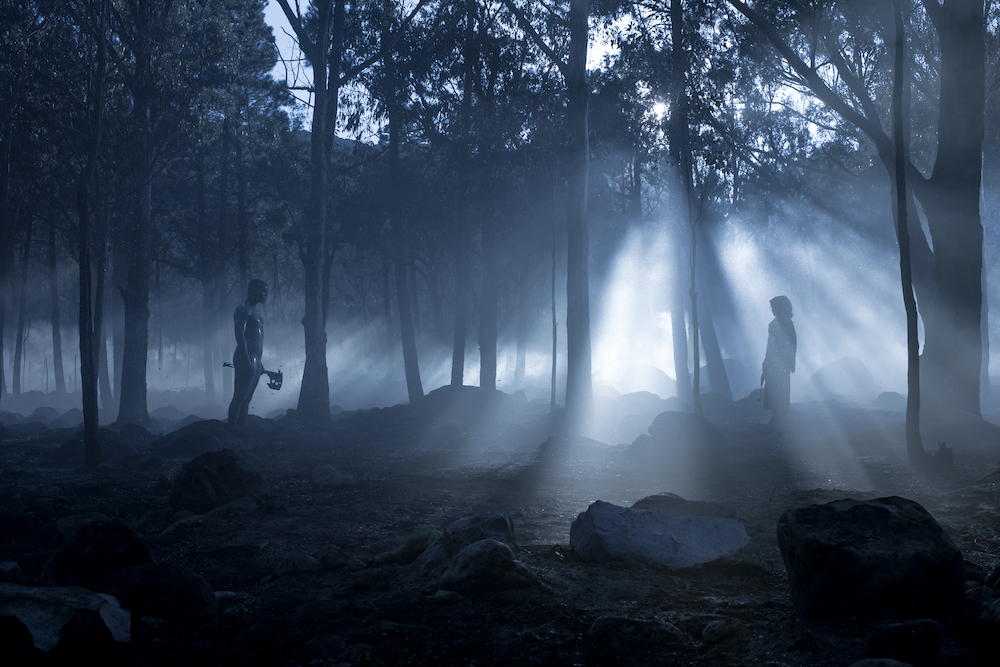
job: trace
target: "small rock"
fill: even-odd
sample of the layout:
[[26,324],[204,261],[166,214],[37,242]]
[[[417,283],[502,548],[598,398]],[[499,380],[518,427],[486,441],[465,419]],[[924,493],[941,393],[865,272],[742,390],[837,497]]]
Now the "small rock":
[[255,498],[249,496],[245,496],[215,508],[208,512],[207,515],[237,516],[249,514],[255,511],[260,507]]
[[326,634],[314,638],[305,644],[302,651],[303,657],[308,663],[315,660],[326,662],[328,659],[340,654],[344,649],[346,645],[344,640],[340,635]]
[[348,571],[355,571],[367,568],[365,563],[348,555],[340,547],[334,546],[329,546],[321,551],[318,559],[325,569],[329,571],[334,571],[342,569]]
[[295,549],[283,560],[277,566],[274,572],[276,576],[282,576],[294,573],[305,572],[321,572],[325,569],[320,561],[301,550]]
[[141,625],[144,627],[157,632],[166,632],[169,628],[169,620],[157,618],[150,616],[143,616],[141,620]]
[[439,585],[442,589],[455,590],[464,593],[477,593],[530,587],[537,584],[537,577],[523,564],[516,560],[509,546],[495,540],[486,539],[470,544],[457,554],[442,576]]
[[261,498],[270,495],[271,491],[269,484],[262,474],[249,466],[230,449],[203,454],[185,464],[173,483],[170,499],[171,505],[176,509],[187,509],[199,513],[203,513],[237,499],[248,496],[255,498]]
[[914,667],[933,667],[938,664],[938,658],[942,637],[942,629],[938,623],[929,618],[901,623],[888,623],[877,626],[873,631],[869,641],[869,655],[873,658],[888,658],[908,663]]
[[632,652],[659,652],[686,646],[686,638],[681,630],[672,624],[657,620],[644,620],[604,615],[597,618],[588,632],[588,638],[605,652],[626,654]]
[[428,547],[432,542],[440,536],[440,531],[426,530],[414,534],[394,550],[376,555],[373,561],[373,565],[381,565],[393,563],[400,564],[407,564],[416,560]]
[[713,644],[718,643],[730,638],[746,633],[746,629],[737,619],[726,618],[714,620],[708,623],[702,632],[701,636],[703,641],[708,644]]
[[351,476],[340,472],[332,464],[324,463],[313,467],[311,473],[311,479],[313,484],[317,487],[325,487],[327,488],[351,485],[355,483],[355,479]]
[[428,572],[439,568],[445,570],[453,557],[468,545],[484,539],[494,540],[507,545],[513,553],[518,551],[512,522],[504,514],[490,511],[459,519],[448,525],[443,534],[429,545],[420,556],[418,560],[422,570]]
[[0,582],[12,582],[16,583],[20,578],[21,574],[21,570],[19,565],[17,562],[9,561],[0,562]]
[[109,521],[108,517],[100,512],[87,512],[68,516],[57,520],[55,526],[58,537],[60,543],[64,542],[86,524],[99,521]]

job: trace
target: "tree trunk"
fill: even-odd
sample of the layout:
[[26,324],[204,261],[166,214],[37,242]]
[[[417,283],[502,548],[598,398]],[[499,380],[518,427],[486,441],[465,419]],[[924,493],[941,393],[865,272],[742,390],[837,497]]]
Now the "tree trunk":
[[480,327],[478,340],[480,351],[480,387],[484,389],[496,390],[497,369],[497,346],[498,328],[497,319],[498,315],[496,225],[494,208],[492,202],[488,202],[483,212],[481,232],[482,238],[482,285],[480,299]]
[[55,380],[55,389],[57,393],[64,394],[66,389],[62,354],[59,297],[58,286],[58,272],[56,234],[56,226],[54,221],[50,224],[49,235],[50,315],[52,334],[52,346],[53,368]]
[[20,279],[18,299],[18,314],[17,335],[15,342],[14,356],[12,361],[13,371],[13,381],[12,392],[14,396],[20,396],[22,392],[22,363],[27,317],[26,309],[27,300],[28,267],[30,255],[30,246],[33,224],[33,219],[29,216],[25,230],[25,237],[22,248]]
[[[122,383],[122,373],[124,350],[125,327],[124,322],[124,298],[119,299],[113,296],[109,299],[111,306],[111,325],[113,376],[113,389],[120,402]],[[113,232],[112,255],[112,283],[120,290],[127,284],[125,222],[131,212],[119,210]]]
[[471,216],[474,181],[472,177],[469,145],[471,128],[473,78],[478,62],[478,51],[475,36],[477,1],[466,0],[465,7],[466,17],[463,53],[463,93],[461,111],[461,126],[462,140],[459,147],[458,163],[460,176],[463,180],[459,210],[455,222],[453,245],[455,280],[455,302],[451,386],[462,386],[464,379],[464,369],[467,331],[470,270],[470,259],[469,220]]
[[[403,219],[400,199],[401,177],[400,171],[399,122],[398,95],[394,54],[391,48],[386,50],[384,57],[385,79],[385,96],[389,125],[389,182],[388,187],[390,195],[389,211],[396,293],[406,381],[410,405],[418,405],[423,397],[423,392],[419,369],[413,320],[411,310],[411,297],[407,283],[402,229]],[[394,6],[393,0],[386,0],[383,6],[385,13],[383,21],[382,44],[386,46],[389,42],[389,24]]]
[[147,402],[147,368],[149,304],[151,215],[152,156],[146,131],[140,142],[139,168],[136,173],[138,184],[138,199],[128,235],[128,256],[126,262],[128,284],[126,289],[121,290],[124,303],[124,339],[118,423],[131,423],[146,425],[150,423]]
[[568,253],[567,258],[567,387],[566,402],[568,423],[571,429],[577,428],[588,411],[593,401],[589,289],[589,241],[587,223],[587,210],[589,167],[589,88],[586,66],[589,31],[589,0],[572,0],[570,7],[570,50],[566,81],[567,89],[567,109],[569,132],[567,154],[569,158],[567,216]]
[[903,88],[907,81],[905,66],[905,37],[901,6],[899,0],[893,0],[895,38],[894,43],[895,56],[892,97],[893,131],[895,154],[895,168],[893,181],[895,192],[897,235],[900,251],[900,271],[904,308],[906,313],[908,362],[907,369],[907,399],[905,429],[907,453],[911,465],[925,464],[926,454],[922,444],[919,419],[920,405],[920,368],[917,311],[912,282],[909,229],[907,214],[906,163],[908,159],[904,137],[904,127]]
[[677,397],[685,404],[690,404],[692,400],[691,390],[692,384],[688,364],[688,346],[685,320],[686,300],[684,294],[683,286],[686,281],[682,268],[683,264],[683,252],[678,240],[673,249],[676,260],[673,285],[671,291],[671,322],[676,392]]
[[200,246],[198,261],[202,290],[202,357],[207,402],[214,405],[217,401],[215,387],[215,377],[214,344],[217,334],[215,325],[219,318],[216,309],[214,284],[216,275],[210,253],[212,247],[208,223],[205,178],[204,150],[200,145],[196,150],[196,198],[198,229]]
[[333,5],[332,0],[324,0],[316,4],[318,12],[318,29],[316,42],[309,55],[313,69],[314,98],[310,152],[310,207],[301,239],[305,298],[303,322],[305,346],[305,361],[298,403],[298,412],[309,421],[326,424],[330,419],[329,382],[326,354],[327,341],[324,324],[323,291],[322,287],[327,225],[327,182],[328,178],[327,133],[334,130],[327,127],[328,107],[331,101],[327,74]]
[[[87,120],[89,132],[86,163],[79,176],[77,186],[77,199],[79,234],[79,334],[82,405],[84,417],[83,439],[84,443],[85,467],[94,470],[103,458],[97,437],[99,418],[98,405],[95,339],[99,340],[102,320],[99,309],[95,316],[93,299],[93,284],[90,209],[90,185],[96,168],[101,139],[103,108],[105,61],[105,24],[107,5],[105,1],[99,6],[100,16],[90,16],[97,28],[95,36],[95,50],[97,54],[97,68],[92,80],[93,86],[88,92]],[[98,309],[103,307],[103,297],[99,286],[95,304]],[[107,239],[103,227],[99,236],[101,241]],[[98,268],[103,271],[104,263],[102,258],[98,263]]]
[[709,378],[709,382],[712,393],[732,399],[732,393],[725,368],[711,312],[705,299],[701,296],[701,304],[699,322],[702,343],[705,349],[706,364]]
[[927,221],[934,247],[932,275],[935,291],[928,310],[923,313],[925,340],[921,371],[924,403],[930,412],[956,408],[980,415],[980,373],[982,365],[982,340],[981,331],[983,230],[980,217],[980,197],[985,98],[985,35],[984,6],[982,0],[951,0],[934,13],[940,44],[940,102],[937,153],[933,170],[923,194],[918,193],[927,215]]

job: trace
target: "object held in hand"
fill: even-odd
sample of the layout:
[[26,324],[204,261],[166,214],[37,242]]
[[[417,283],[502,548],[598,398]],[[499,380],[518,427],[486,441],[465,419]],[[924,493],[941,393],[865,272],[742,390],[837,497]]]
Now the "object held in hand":
[[[268,387],[273,390],[280,390],[283,383],[283,371],[270,371],[262,369],[262,374],[266,374],[269,378]],[[223,362],[223,366],[233,368],[233,364],[229,362]]]
[[268,387],[273,390],[280,390],[283,382],[283,375],[282,371],[272,371],[265,370],[261,371],[269,377]]

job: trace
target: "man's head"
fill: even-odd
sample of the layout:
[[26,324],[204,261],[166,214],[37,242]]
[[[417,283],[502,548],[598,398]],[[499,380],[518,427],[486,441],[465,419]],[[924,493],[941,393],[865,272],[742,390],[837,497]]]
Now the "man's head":
[[248,284],[248,295],[247,299],[251,304],[262,303],[266,301],[267,293],[267,285],[263,280],[257,279],[253,279]]

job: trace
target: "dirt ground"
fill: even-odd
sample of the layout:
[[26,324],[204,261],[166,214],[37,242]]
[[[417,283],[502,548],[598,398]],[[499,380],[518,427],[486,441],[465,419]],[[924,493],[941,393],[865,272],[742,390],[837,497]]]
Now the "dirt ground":
[[[761,414],[734,409],[709,415],[725,438],[709,446],[679,450],[653,462],[630,457],[628,444],[649,422],[648,415],[617,416],[604,441],[582,438],[543,447],[554,426],[546,407],[529,403],[494,414],[426,414],[406,406],[344,414],[327,429],[310,430],[261,419],[226,443],[270,481],[273,497],[255,509],[215,513],[177,525],[167,483],[187,459],[155,456],[116,462],[90,474],[57,452],[77,429],[7,427],[0,449],[0,558],[19,562],[23,584],[35,585],[58,540],[54,522],[67,515],[95,512],[127,522],[143,535],[158,561],[186,566],[206,577],[222,604],[221,621],[214,627],[176,630],[142,626],[135,632],[124,662],[141,665],[844,665],[866,657],[871,619],[820,623],[801,620],[792,607],[775,536],[777,517],[792,507],[838,499],[900,495],[920,502],[946,529],[968,560],[989,572],[1000,560],[1000,495],[997,450],[982,443],[952,442],[955,469],[930,478],[914,476],[906,465],[901,413],[834,402],[797,404],[784,436],[766,427]],[[632,563],[592,564],[579,560],[568,547],[571,521],[597,499],[628,506],[647,495],[669,491],[690,499],[716,501],[733,509],[772,568],[768,574],[679,572]],[[538,588],[465,596],[437,592],[437,582],[413,564],[374,566],[370,561],[425,528],[440,529],[456,519],[490,509],[505,513],[513,522],[522,560],[543,582]],[[685,633],[685,644],[667,649],[611,645],[587,635],[594,620],[603,615],[669,621]],[[335,546],[368,567],[278,574],[295,550],[315,555]],[[941,654],[942,665],[977,665],[970,640],[958,622],[948,622]],[[350,477],[349,483],[327,488],[312,484],[311,470],[327,462]],[[740,630],[720,643],[704,642],[701,631],[714,619],[735,619]],[[161,421],[151,429],[160,434],[177,428],[178,422]]]

